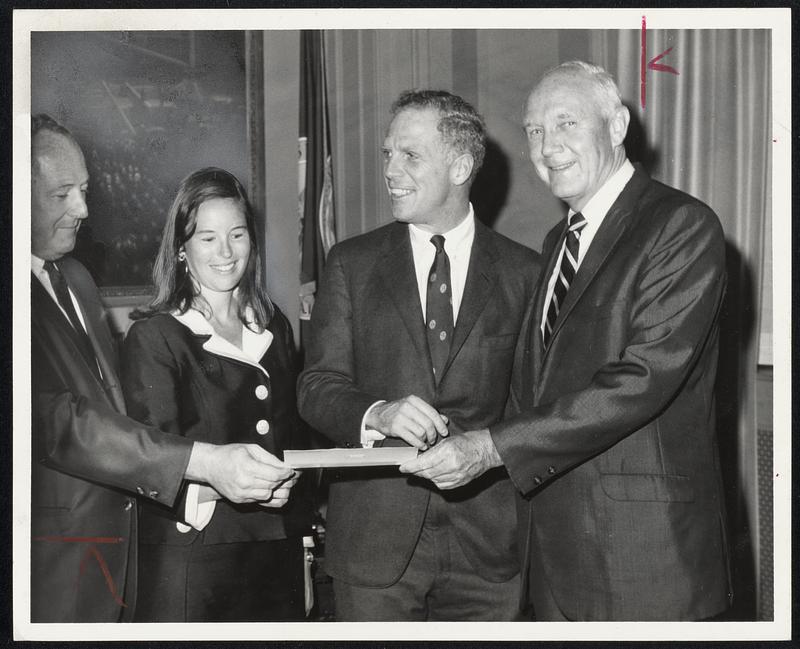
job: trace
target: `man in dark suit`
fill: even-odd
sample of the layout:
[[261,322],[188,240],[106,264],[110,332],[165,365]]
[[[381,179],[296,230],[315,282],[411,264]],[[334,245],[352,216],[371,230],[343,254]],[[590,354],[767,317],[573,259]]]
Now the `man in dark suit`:
[[549,233],[544,243],[545,271],[517,351],[512,396],[517,414],[483,430],[444,443],[400,469],[428,478],[444,490],[467,483],[490,467],[505,466],[517,488],[523,575],[538,620],[693,620],[716,616],[728,606],[730,595],[725,542],[723,502],[716,440],[713,391],[718,353],[718,316],[725,285],[724,238],[718,219],[708,207],[692,197],[654,181],[627,160],[623,144],[630,118],[613,80],[601,67],[570,61],[546,73],[527,101],[524,125],[532,161],[540,178],[569,206],[568,218]]
[[[465,100],[444,91],[405,92],[393,106],[393,118],[383,145],[384,173],[395,222],[337,245],[331,251],[311,321],[311,339],[299,385],[300,415],[340,446],[359,447],[373,442],[431,448],[444,436],[460,437],[466,430],[499,422],[507,401],[515,343],[540,269],[536,253],[489,230],[474,218],[468,192],[485,152],[485,128],[481,118]],[[519,582],[514,533],[513,489],[504,470],[491,471],[468,487],[444,495],[428,483],[399,475],[396,466],[373,469],[341,469],[332,478],[327,521],[326,568],[334,579],[337,620],[508,620],[516,618]]]
[[88,215],[85,199],[89,179],[81,149],[70,132],[45,115],[36,115],[32,121],[31,268],[32,505],[31,510],[31,622],[112,622],[131,619],[136,595],[136,495],[167,505],[176,502],[186,479],[207,483],[233,502],[269,501],[270,507],[285,504],[294,479],[292,471],[257,445],[237,444],[222,446],[198,443],[145,426],[127,418],[118,379],[116,354],[97,288],[84,267],[70,256],[80,224]]

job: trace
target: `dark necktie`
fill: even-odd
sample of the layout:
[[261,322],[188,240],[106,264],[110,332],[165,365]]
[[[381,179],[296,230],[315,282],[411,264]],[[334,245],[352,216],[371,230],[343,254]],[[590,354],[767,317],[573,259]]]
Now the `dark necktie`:
[[545,349],[549,344],[557,317],[574,277],[578,267],[580,233],[587,223],[581,212],[575,212],[569,220],[564,251],[552,296],[547,312],[543,335]]
[[454,327],[452,305],[452,291],[450,277],[450,264],[449,259],[444,249],[444,237],[440,235],[433,235],[430,240],[436,248],[436,255],[429,274],[428,281],[426,305],[426,329],[430,353],[432,359],[434,372],[437,384],[449,356],[451,339]]
[[77,314],[70,296],[66,280],[55,264],[51,261],[45,261],[44,268],[48,275],[54,292],[59,304],[67,315],[71,325],[75,331],[79,347],[90,368],[97,378],[101,378],[97,360],[90,340]]

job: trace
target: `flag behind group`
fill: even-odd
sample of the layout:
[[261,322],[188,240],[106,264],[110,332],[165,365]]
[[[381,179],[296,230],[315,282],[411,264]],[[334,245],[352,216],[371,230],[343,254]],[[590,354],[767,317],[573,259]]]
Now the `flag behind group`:
[[328,113],[323,32],[316,30],[301,31],[300,66],[300,96],[298,154],[298,206],[300,257],[300,300],[301,344],[307,336],[308,322],[311,316],[317,284],[322,272],[327,253],[335,242],[332,165]]

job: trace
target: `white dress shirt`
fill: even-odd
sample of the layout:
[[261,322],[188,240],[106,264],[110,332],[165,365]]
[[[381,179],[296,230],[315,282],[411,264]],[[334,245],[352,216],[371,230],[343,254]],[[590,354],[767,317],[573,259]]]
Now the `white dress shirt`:
[[[45,260],[31,254],[31,269],[33,274],[40,282],[71,325],[71,321],[68,315],[61,306],[56,296],[50,280],[49,274],[44,269]],[[86,324],[84,320],[80,305],[71,289],[67,284],[70,297],[79,320],[86,332]]]
[[[580,232],[578,259],[578,269],[582,262],[592,242],[606,215],[633,175],[634,168],[630,161],[626,159],[622,166],[615,172],[587,203],[581,212],[587,222]],[[547,287],[540,328],[543,336],[549,306],[552,299],[555,285],[560,269],[565,245],[564,241],[560,251]],[[571,208],[567,215],[567,223],[575,212]]]
[[[450,262],[453,322],[456,323],[463,295],[475,231],[474,212],[470,203],[468,215],[454,228],[441,235],[445,237],[444,248]],[[436,248],[430,240],[433,235],[415,225],[409,224],[409,233],[424,323],[426,316],[428,278],[436,253]]]
[[[450,230],[441,234],[445,238],[444,247],[450,262],[453,321],[456,325],[463,296],[475,232],[474,208],[470,202],[467,215],[460,223]],[[426,312],[428,278],[436,253],[436,248],[430,240],[433,234],[413,224],[409,224],[409,234],[422,313],[424,324]],[[361,425],[361,441],[363,446],[371,447],[374,442],[385,437],[382,433],[372,429],[367,429],[365,424],[367,416],[374,407],[385,401],[378,401],[370,406],[365,413]]]

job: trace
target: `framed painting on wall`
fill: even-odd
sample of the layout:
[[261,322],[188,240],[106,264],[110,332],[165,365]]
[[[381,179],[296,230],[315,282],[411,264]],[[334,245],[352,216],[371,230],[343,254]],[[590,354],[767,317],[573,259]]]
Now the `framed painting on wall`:
[[70,129],[83,149],[90,178],[87,202],[89,217],[81,226],[74,254],[90,270],[107,302],[114,305],[141,303],[152,291],[152,268],[169,208],[182,178],[203,166],[219,166],[249,183],[251,162],[248,154],[245,43],[245,31],[145,31],[139,32],[32,32],[31,37],[31,114],[45,112]]

